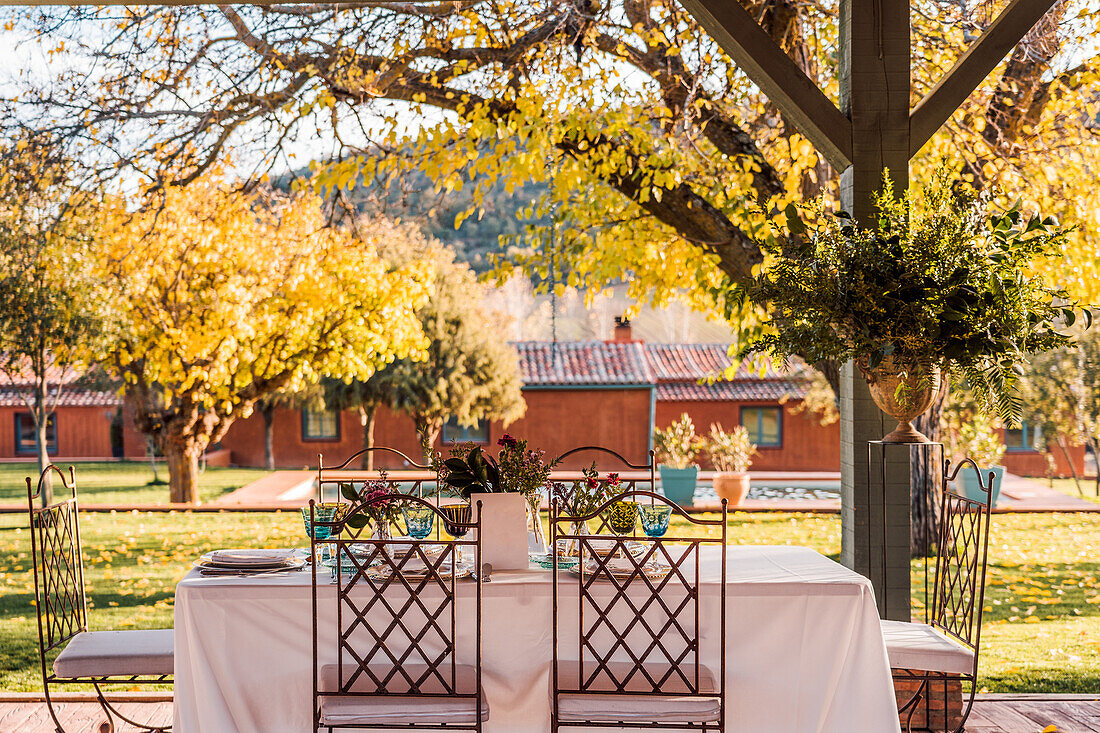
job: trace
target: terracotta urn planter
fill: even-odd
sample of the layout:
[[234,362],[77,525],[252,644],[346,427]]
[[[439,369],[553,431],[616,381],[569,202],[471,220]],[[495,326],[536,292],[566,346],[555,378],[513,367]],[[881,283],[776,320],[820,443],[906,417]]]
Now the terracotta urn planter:
[[716,474],[713,479],[713,488],[720,499],[725,499],[729,507],[738,506],[746,496],[750,488],[750,476],[748,472],[728,472]]
[[865,357],[855,361],[867,382],[873,400],[881,410],[898,421],[898,426],[890,433],[882,438],[883,443],[929,443],[929,439],[912,426],[911,421],[928,410],[942,387],[942,374],[937,366],[921,368],[917,365],[896,362],[892,354],[884,358],[878,366],[870,368]]

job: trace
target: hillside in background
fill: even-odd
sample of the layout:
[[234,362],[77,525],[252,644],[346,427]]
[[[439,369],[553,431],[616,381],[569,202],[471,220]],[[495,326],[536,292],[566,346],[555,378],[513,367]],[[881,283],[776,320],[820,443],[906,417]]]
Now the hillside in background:
[[[357,187],[350,196],[356,208],[364,213],[381,214],[415,223],[428,235],[452,247],[458,260],[466,262],[480,275],[491,268],[491,254],[501,252],[500,237],[519,235],[528,223],[541,223],[541,220],[522,221],[518,218],[522,211],[540,199],[546,189],[544,184],[529,184],[510,193],[501,186],[495,187],[483,203],[483,213],[465,219],[457,229],[454,225],[457,215],[467,210],[472,202],[471,185],[460,191],[436,192],[430,179],[420,171],[413,171],[398,184],[387,189],[377,183]],[[302,169],[275,181],[276,186],[287,189],[292,179],[309,176],[309,171]]]
[[[526,223],[519,218],[521,212],[539,199],[546,190],[545,185],[529,185],[509,193],[497,186],[485,202],[482,216],[467,217],[456,230],[454,224],[456,215],[466,210],[472,201],[469,188],[455,192],[435,192],[431,180],[418,170],[387,191],[377,184],[358,187],[350,196],[356,208],[364,213],[381,214],[415,223],[427,234],[454,248],[458,260],[466,262],[480,275],[491,268],[491,254],[502,252],[500,237],[519,235],[527,223],[547,223],[544,219]],[[535,293],[531,282],[517,276],[502,287],[486,286],[489,308],[507,316],[509,340],[602,340],[611,338],[615,316],[623,315],[632,304],[625,294],[625,286],[613,287],[606,293],[589,298],[586,293],[570,289],[560,298]],[[650,342],[704,343],[733,341],[733,331],[727,324],[712,319],[681,304],[674,303],[663,309],[641,308],[632,320],[634,337]],[[302,169],[275,181],[276,186],[288,189],[292,179],[309,176],[309,171]]]

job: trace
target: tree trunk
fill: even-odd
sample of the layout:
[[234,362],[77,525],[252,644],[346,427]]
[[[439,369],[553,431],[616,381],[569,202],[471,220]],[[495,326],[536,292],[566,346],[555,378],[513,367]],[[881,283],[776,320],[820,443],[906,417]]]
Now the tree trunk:
[[[939,520],[940,499],[943,480],[943,464],[939,460],[939,451],[930,448],[912,451],[910,467],[912,479],[911,504],[911,552],[914,557],[929,557],[935,553],[935,541]],[[944,405],[949,388],[944,379],[944,386],[928,411],[914,420],[914,427],[935,443],[942,439],[941,419]],[[932,460],[932,456],[936,456],[938,460]]]
[[1096,468],[1094,480],[1094,493],[1096,497],[1100,498],[1100,452],[1097,451],[1100,449],[1100,441],[1093,439],[1089,439],[1087,442],[1091,450]]
[[443,420],[432,418],[416,417],[415,421],[425,463],[429,464],[433,464],[434,445],[442,428]]
[[275,470],[275,462],[273,440],[273,428],[274,404],[268,401],[263,401],[260,411],[263,418],[264,428],[264,465],[267,470],[271,471]]
[[169,473],[170,502],[175,503],[184,503],[196,505],[200,504],[197,482],[199,457],[202,450],[182,437],[170,436],[165,442],[166,461]]
[[51,464],[48,452],[48,416],[36,419],[35,432],[38,471],[41,478],[41,500],[43,508],[53,502],[53,496],[52,475],[42,475]]
[[1069,453],[1063,436],[1059,435],[1056,439],[1056,442],[1064,456],[1070,469],[1072,477],[1079,495],[1084,496],[1083,490],[1079,480],[1078,474]]
[[[364,428],[363,439],[363,449],[369,449],[374,447],[374,438],[375,418],[377,409],[377,405],[359,405],[359,411],[361,422]],[[365,470],[373,470],[374,466],[374,457],[373,450],[364,454],[362,461],[362,468]]]
[[41,482],[41,491],[40,500],[43,507],[47,506],[53,502],[53,493],[52,476],[43,474],[51,464],[48,449],[48,426],[50,414],[46,406],[48,397],[44,378],[37,378],[36,382],[32,416],[35,423],[35,440],[38,472]]
[[157,468],[156,453],[157,453],[155,439],[150,435],[146,435],[147,449],[150,460],[153,477],[152,483],[155,485],[159,485],[160,481]]

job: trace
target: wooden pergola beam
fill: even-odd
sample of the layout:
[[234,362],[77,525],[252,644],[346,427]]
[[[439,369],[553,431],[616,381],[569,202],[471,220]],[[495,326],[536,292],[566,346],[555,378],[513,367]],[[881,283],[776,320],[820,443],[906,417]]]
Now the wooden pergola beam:
[[913,109],[909,117],[910,158],[916,154],[985,79],[1018,42],[1030,31],[1057,0],[1012,0],[936,85]]
[[737,0],[679,0],[747,75],[817,149],[835,170],[844,170],[852,163],[852,127],[850,121],[804,72],[792,61]]

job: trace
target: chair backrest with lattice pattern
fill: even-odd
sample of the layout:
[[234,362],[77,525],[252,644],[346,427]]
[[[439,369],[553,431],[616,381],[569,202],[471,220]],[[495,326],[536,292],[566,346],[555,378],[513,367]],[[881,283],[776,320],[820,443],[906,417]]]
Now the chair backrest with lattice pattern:
[[[977,649],[980,638],[980,630],[984,599],[988,544],[988,534],[991,504],[991,473],[983,476],[977,465],[967,458],[951,472],[948,464],[944,471],[943,498],[937,542],[937,557],[930,623],[969,647]],[[980,488],[985,498],[979,501],[952,491],[948,482],[954,481],[964,467],[978,472]]]
[[[556,548],[558,541],[575,543],[579,564],[571,572],[555,571],[553,584],[554,624],[554,681],[556,690],[568,692],[608,692],[700,695],[715,694],[700,685],[700,568],[704,546],[714,546],[721,561],[719,630],[720,648],[725,649],[726,509],[724,503],[720,519],[698,519],[664,497],[653,492],[629,491],[616,495],[589,514],[578,518],[561,512],[557,501],[551,507],[551,534]],[[669,504],[674,516],[680,516],[693,525],[712,529],[708,535],[687,537],[671,536],[620,535],[579,533],[571,527],[605,514],[613,505],[623,501]],[[575,613],[578,625],[575,642],[570,629],[564,641],[560,638],[561,618],[573,619],[573,611],[562,604],[574,602],[571,594],[562,593],[568,583],[576,587]],[[564,664],[576,665],[576,689],[562,688],[559,667]],[[667,567],[667,572],[653,573],[653,560]],[[722,681],[723,686],[725,657],[722,653]]]
[[[436,505],[415,496],[400,495],[354,505],[344,517],[329,524],[317,522],[316,527],[331,526],[332,537],[313,540],[314,667],[315,697],[322,695],[381,695],[386,694],[472,696],[480,691],[482,574],[474,572],[470,581],[469,570],[481,567],[480,501],[472,509],[468,521],[455,520],[441,512]],[[426,507],[434,514],[434,521],[464,535],[455,539],[428,538],[419,541],[403,538],[392,540],[370,538],[371,527],[383,513],[400,505]],[[337,630],[336,671],[325,684],[319,665],[320,644],[332,639],[331,629],[318,629],[318,618],[331,618],[334,609]],[[469,584],[473,604],[457,603],[459,584]],[[332,571],[318,566],[325,546],[334,558]],[[473,666],[477,671],[476,681],[462,674],[459,665]],[[335,592],[334,599],[324,590],[332,576]],[[335,605],[326,610],[319,605],[326,602]],[[459,549],[463,550],[462,563],[458,563]]]
[[[29,523],[32,540],[32,559],[35,587],[35,599],[42,655],[63,645],[78,633],[87,630],[86,603],[80,541],[78,510],[74,469],[70,466],[68,478],[58,467],[50,465],[43,471],[36,482],[27,477]],[[67,496],[46,506],[37,506],[47,482],[51,482],[54,489],[63,489]]]

